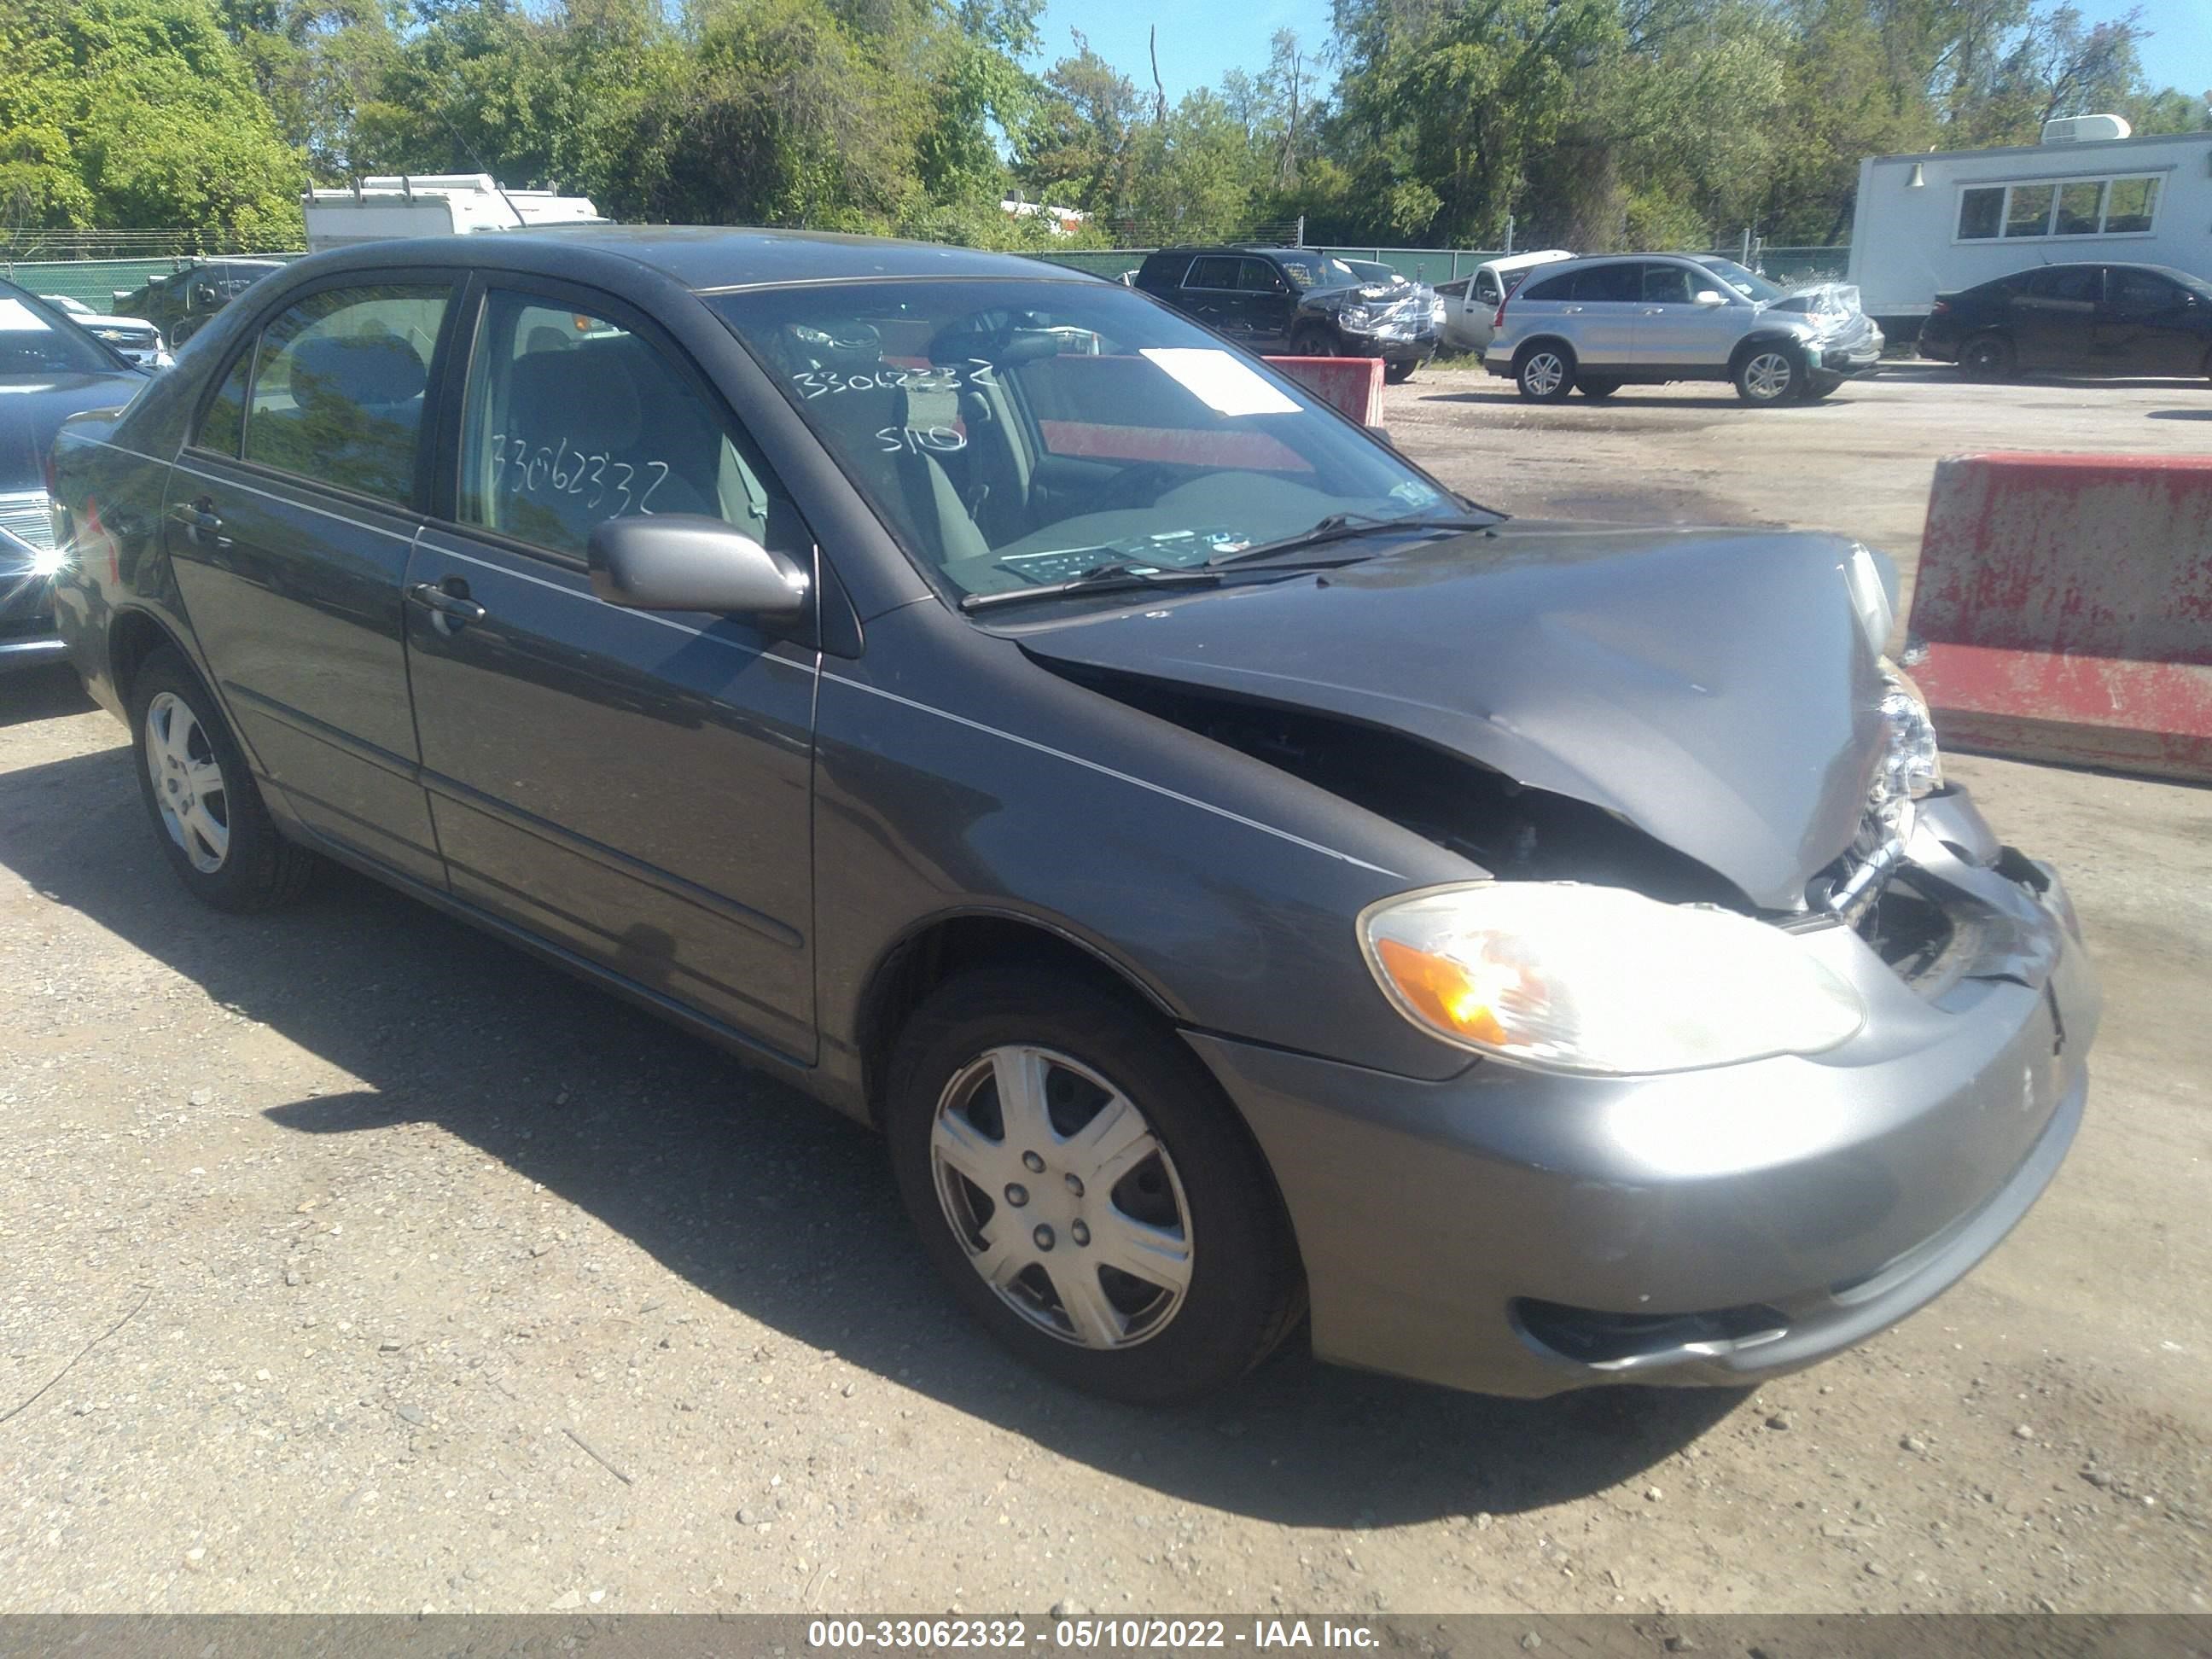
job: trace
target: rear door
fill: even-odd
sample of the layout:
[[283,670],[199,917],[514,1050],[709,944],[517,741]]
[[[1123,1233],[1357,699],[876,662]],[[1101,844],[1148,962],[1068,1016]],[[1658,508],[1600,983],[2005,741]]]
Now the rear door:
[[1238,260],[1238,285],[1242,296],[1243,329],[1243,343],[1259,351],[1279,350],[1287,343],[1297,308],[1297,297],[1290,284],[1270,260],[1248,256]]
[[245,341],[198,416],[189,441],[172,470],[163,533],[185,606],[206,660],[247,748],[300,818],[319,835],[419,880],[441,883],[409,704],[399,595],[428,480],[423,418],[451,331],[456,284],[437,273],[398,270],[338,279],[298,296]]
[[1202,324],[1230,339],[1242,343],[1249,332],[1247,296],[1239,289],[1241,259],[1232,255],[1203,255],[1194,258],[1176,294],[1180,307]]
[[2094,365],[2104,373],[2192,376],[2203,371],[2207,349],[2203,311],[2190,292],[2161,274],[2136,266],[2107,266],[2105,300],[2096,319]]
[[1594,368],[1635,365],[1635,340],[1642,299],[1642,263],[1625,260],[1607,262],[1586,267],[1575,273],[1572,300],[1563,307],[1566,319],[1565,332],[1575,348],[1580,366]]
[[516,279],[483,288],[464,392],[442,447],[452,467],[407,574],[407,640],[425,778],[453,894],[795,1060],[812,1058],[811,769],[817,660],[811,625],[770,630],[742,617],[628,611],[592,595],[585,558],[591,526],[610,518],[672,513],[717,515],[815,568],[813,543],[796,509],[703,375],[650,319],[595,291]]
[[2017,360],[2021,368],[2071,370],[2094,366],[2102,268],[2093,265],[2047,266],[2029,273],[2011,297],[2012,333]]

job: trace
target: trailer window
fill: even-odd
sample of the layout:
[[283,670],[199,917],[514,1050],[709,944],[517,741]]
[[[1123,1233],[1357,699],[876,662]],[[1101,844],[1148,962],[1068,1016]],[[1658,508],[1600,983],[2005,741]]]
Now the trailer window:
[[2006,238],[2047,235],[2056,191],[2055,185],[2019,185],[2012,187],[2007,206],[2004,232]]
[[2063,235],[2097,234],[2102,218],[2105,187],[2103,181],[2080,181],[2065,185],[2060,191],[2054,234]]
[[1996,238],[2002,222],[2005,190],[2000,186],[1969,189],[1962,193],[1959,236],[1962,240],[1981,240]]
[[2146,233],[2151,230],[2160,193],[2160,180],[2154,177],[2114,179],[2112,183],[2104,229],[2106,234]]
[[2052,236],[2128,235],[2148,234],[2153,228],[2161,182],[2156,175],[2021,182],[1966,187],[1960,191],[1957,235],[1958,240],[2015,240]]

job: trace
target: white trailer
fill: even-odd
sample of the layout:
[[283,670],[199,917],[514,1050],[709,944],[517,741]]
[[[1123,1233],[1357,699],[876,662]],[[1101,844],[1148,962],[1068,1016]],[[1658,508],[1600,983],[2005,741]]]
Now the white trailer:
[[468,234],[484,230],[604,222],[588,198],[560,195],[550,191],[502,189],[489,173],[374,176],[363,179],[356,188],[313,189],[301,197],[310,251],[397,238]]
[[2161,264],[2212,279],[2212,132],[2136,138],[2118,117],[2094,116],[2049,123],[2040,145],[1871,157],[1861,163],[1847,276],[1860,290],[1864,311],[1878,319],[1924,318],[1936,293],[1966,289],[2037,264],[2096,260]]

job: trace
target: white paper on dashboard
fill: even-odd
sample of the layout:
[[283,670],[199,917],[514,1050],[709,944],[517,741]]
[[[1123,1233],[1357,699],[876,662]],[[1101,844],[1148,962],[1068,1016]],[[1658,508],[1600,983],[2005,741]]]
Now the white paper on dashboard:
[[1216,412],[1227,416],[1296,413],[1298,405],[1226,350],[1212,348],[1140,349],[1140,355],[1158,366]]

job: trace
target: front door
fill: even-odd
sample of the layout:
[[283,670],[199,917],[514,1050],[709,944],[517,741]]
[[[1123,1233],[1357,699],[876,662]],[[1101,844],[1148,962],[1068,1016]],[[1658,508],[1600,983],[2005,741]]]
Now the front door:
[[612,301],[586,290],[492,289],[485,294],[462,406],[451,511],[423,531],[407,574],[407,638],[424,775],[453,893],[793,1059],[814,1055],[811,800],[816,653],[809,624],[779,633],[740,617],[630,611],[593,596],[584,556],[592,526],[614,517],[672,513],[716,515],[814,568],[812,541],[794,507],[718,398],[674,345]]
[[2162,275],[2134,267],[2107,267],[2106,300],[2097,319],[2095,360],[2102,373],[2193,376],[2204,372],[2208,337],[2202,305],[2188,290]]
[[[1728,365],[1738,338],[1746,331],[1747,310],[1716,275],[1672,260],[1644,263],[1634,344],[1638,365],[1662,371],[1710,370]],[[1719,293],[1724,303],[1699,305],[1695,301],[1698,292]]]
[[303,823],[319,834],[419,880],[441,882],[409,705],[400,595],[423,485],[422,418],[453,298],[451,284],[393,275],[324,286],[290,304],[246,340],[198,417],[170,477],[164,534],[182,599],[221,696],[257,765]]

